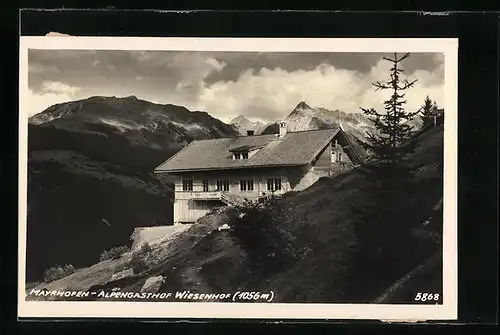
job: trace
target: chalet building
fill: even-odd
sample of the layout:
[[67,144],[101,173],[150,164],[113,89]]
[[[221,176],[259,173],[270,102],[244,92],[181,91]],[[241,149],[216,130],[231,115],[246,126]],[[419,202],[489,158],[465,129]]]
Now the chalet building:
[[244,199],[254,200],[271,193],[280,194],[290,191],[304,189],[321,177],[329,174],[338,166],[348,163],[357,163],[362,159],[344,132],[342,128],[292,132],[287,132],[286,122],[279,122],[279,134],[255,135],[250,130],[246,136],[193,141],[156,168],[154,173],[167,173],[175,177],[174,223],[193,223],[216,207],[233,204]]

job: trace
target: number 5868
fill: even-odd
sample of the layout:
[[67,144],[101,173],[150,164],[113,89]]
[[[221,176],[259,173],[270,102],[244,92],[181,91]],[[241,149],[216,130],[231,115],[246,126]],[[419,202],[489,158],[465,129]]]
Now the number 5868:
[[415,301],[423,301],[421,302],[430,301],[438,301],[440,297],[440,294],[438,293],[424,293],[418,292],[415,297]]

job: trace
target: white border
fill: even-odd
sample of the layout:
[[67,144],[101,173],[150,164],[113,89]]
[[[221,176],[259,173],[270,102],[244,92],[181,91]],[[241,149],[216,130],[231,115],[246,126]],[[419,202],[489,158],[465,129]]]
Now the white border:
[[[393,39],[371,38],[340,39],[318,38],[170,38],[148,37],[80,37],[52,36],[30,37],[22,36],[20,40],[19,155],[19,248],[18,317],[85,317],[196,318],[248,318],[271,319],[376,319],[400,321],[422,320],[455,320],[457,316],[457,161],[458,39],[403,38]],[[235,303],[117,302],[44,302],[25,301],[26,216],[27,196],[27,101],[23,98],[28,90],[28,61],[27,56],[29,48],[38,49],[142,50],[212,51],[307,52],[421,52],[443,53],[445,57],[445,94],[444,193],[443,260],[443,305],[326,304],[256,304]]]

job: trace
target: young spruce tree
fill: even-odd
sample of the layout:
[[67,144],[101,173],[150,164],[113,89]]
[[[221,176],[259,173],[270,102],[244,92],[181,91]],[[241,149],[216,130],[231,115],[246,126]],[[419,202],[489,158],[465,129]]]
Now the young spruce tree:
[[367,132],[368,138],[367,148],[373,152],[378,163],[388,167],[397,167],[413,149],[411,140],[414,133],[413,128],[409,123],[416,115],[420,113],[420,109],[413,112],[406,111],[404,107],[406,103],[405,96],[405,91],[413,87],[416,80],[410,82],[406,79],[402,80],[401,75],[403,69],[399,67],[402,61],[409,57],[409,52],[399,58],[395,52],[394,58],[382,58],[392,63],[388,80],[384,82],[378,81],[372,84],[377,90],[388,90],[393,91],[389,100],[384,101],[385,113],[380,113],[373,108],[361,108],[365,114],[374,124],[377,131],[373,134]]
[[391,92],[390,98],[384,102],[385,112],[379,112],[374,109],[361,108],[375,126],[376,130],[373,134],[368,133],[368,141],[364,146],[372,151],[373,162],[365,164],[367,181],[366,190],[357,202],[350,205],[354,215],[354,228],[360,244],[358,252],[359,264],[363,264],[369,273],[383,273],[387,278],[379,277],[381,287],[391,278],[401,275],[398,271],[405,268],[409,261],[408,253],[413,247],[413,239],[411,230],[416,221],[416,215],[412,215],[414,204],[413,198],[415,184],[413,179],[412,168],[407,159],[408,154],[415,148],[416,142],[413,138],[413,127],[409,123],[420,111],[409,112],[404,109],[406,91],[412,87],[417,80],[410,81],[401,78],[402,70],[400,66],[402,61],[409,57],[408,53],[399,57],[396,53],[393,58],[383,58],[392,63],[388,80],[384,82],[377,81],[373,84],[377,90],[386,90]]
[[424,101],[424,104],[421,109],[421,116],[420,116],[423,122],[423,127],[427,127],[428,125],[433,124],[435,115],[437,108],[436,101],[432,102],[428,95]]

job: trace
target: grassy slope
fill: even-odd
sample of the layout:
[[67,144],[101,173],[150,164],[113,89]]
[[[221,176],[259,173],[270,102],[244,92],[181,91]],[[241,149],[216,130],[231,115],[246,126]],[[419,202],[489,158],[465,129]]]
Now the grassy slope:
[[76,268],[96,263],[102,250],[127,243],[134,228],[138,226],[146,226],[172,224],[171,190],[167,183],[147,174],[133,175],[118,166],[94,160],[73,151],[58,150],[33,151],[29,155],[28,211],[27,276],[28,281],[40,279],[45,269],[52,265],[64,263],[73,264]]
[[[355,253],[358,245],[364,242],[358,240],[354,229],[353,214],[349,205],[354,202],[362,202],[371,185],[366,180],[364,175],[356,171],[351,171],[332,179],[324,178],[305,191],[288,195],[284,200],[298,217],[302,217],[311,224],[312,233],[307,234],[313,238],[309,241],[311,246],[321,245],[316,254],[290,267],[282,273],[277,273],[266,278],[260,278],[247,267],[246,253],[228,232],[217,232],[190,250],[177,257],[176,266],[182,265],[180,272],[186,272],[211,289],[222,288],[226,290],[245,288],[277,291],[276,301],[310,302],[361,301],[374,299],[391,283],[428,257],[438,248],[431,243],[424,241],[420,243],[420,248],[410,255],[405,255],[407,268],[399,268],[395,272],[391,264],[387,264],[386,275],[372,273],[355,262]],[[441,182],[442,174],[436,163],[442,160],[442,130],[436,129],[422,136],[420,146],[411,158],[415,168],[420,168],[417,178],[420,188],[418,194],[404,194],[404,185],[402,185],[402,195],[424,203],[416,208],[416,212],[406,214],[419,222],[431,212],[432,208],[442,195]],[[178,286],[173,284],[179,280],[173,280],[165,285],[164,290],[185,289],[184,283]],[[171,278],[172,262],[165,262],[164,274]],[[297,235],[301,234],[300,227],[289,225],[290,233]],[[428,214],[421,212],[421,208],[429,208]],[[358,284],[345,287],[346,281]],[[228,274],[228,268],[234,269]]]
[[[265,291],[273,290],[276,294],[274,302],[371,302],[383,293],[390,285],[439,249],[439,245],[425,240],[417,240],[418,248],[403,254],[405,266],[394,267],[392,263],[375,269],[357,261],[357,251],[364,242],[359,239],[354,228],[355,216],[350,205],[365,201],[372,185],[360,171],[352,170],[331,179],[323,178],[310,188],[298,193],[290,193],[282,200],[295,214],[310,223],[306,232],[298,225],[291,224],[286,226],[289,232],[301,239],[315,249],[314,253],[304,260],[288,265],[281,271],[262,276],[249,262],[249,253],[229,231],[217,231],[217,227],[224,223],[234,223],[234,212],[208,215],[200,220],[199,224],[193,225],[163,251],[159,265],[130,282],[119,285],[123,291],[139,291],[148,277],[161,274],[167,277],[166,283],[160,288],[161,293],[179,290],[188,290],[202,292],[228,292],[245,289]],[[442,161],[443,129],[433,129],[420,137],[420,146],[411,158],[415,168],[420,170],[417,174],[418,191],[412,194],[405,193],[405,185],[401,185],[401,195],[416,205],[413,212],[405,213],[411,221],[420,222],[430,214],[435,204],[442,196],[442,172],[438,164]],[[436,279],[435,271],[427,278]],[[391,232],[379,232],[386,235]]]

